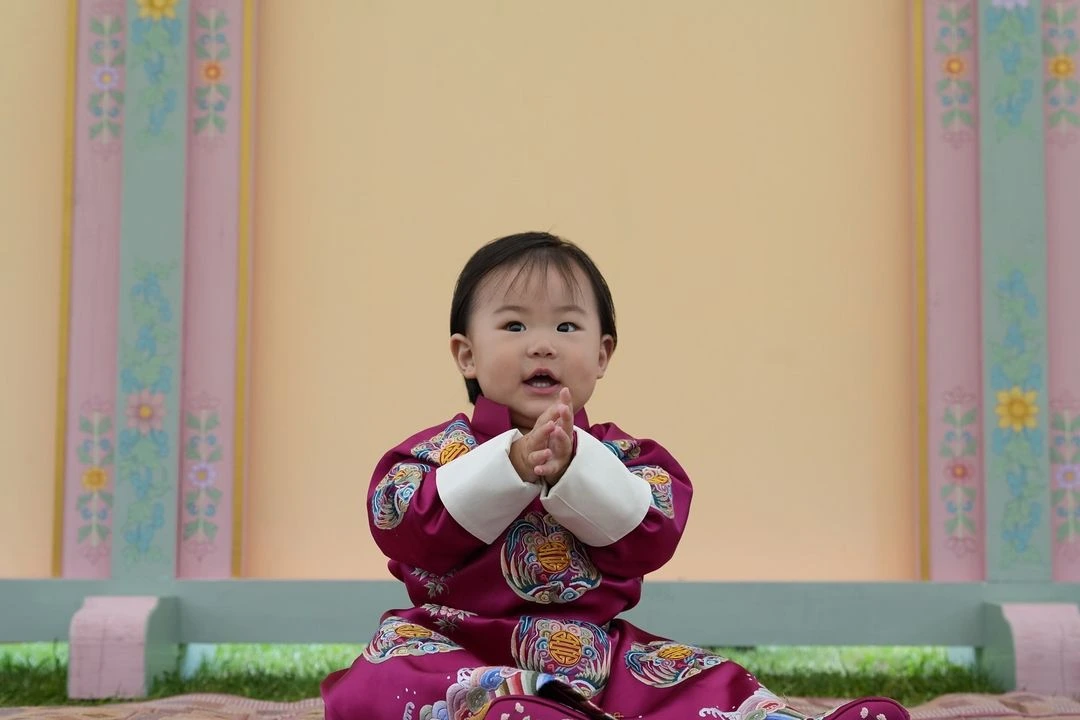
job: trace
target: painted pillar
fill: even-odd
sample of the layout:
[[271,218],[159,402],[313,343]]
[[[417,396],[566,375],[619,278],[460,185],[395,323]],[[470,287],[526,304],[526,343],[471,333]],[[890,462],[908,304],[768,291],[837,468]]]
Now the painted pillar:
[[241,574],[250,323],[252,166],[255,0],[72,0],[67,214],[61,367],[54,574],[65,577],[225,578]]
[[129,100],[123,134],[124,150],[119,276],[117,412],[120,426],[117,439],[113,577],[168,578],[175,577],[177,484],[180,452],[180,384],[183,372],[182,363],[187,117],[189,1],[128,0],[126,75]]
[[69,91],[74,93],[71,144],[70,246],[66,247],[70,270],[65,319],[67,356],[61,360],[67,372],[65,413],[59,424],[65,441],[57,461],[58,477],[54,574],[72,578],[101,578],[109,576],[113,532],[117,426],[125,424],[124,409],[115,405],[118,283],[126,90],[126,57],[128,41],[128,15],[124,0],[82,1],[72,8],[77,29],[72,82]]
[[979,0],[979,15],[981,236],[983,391],[986,401],[982,410],[987,439],[981,451],[986,475],[986,575],[991,581],[1042,581],[1051,579],[1047,384],[1047,257],[1043,103],[1040,96],[1044,85],[1041,40],[1042,2]]
[[192,29],[190,39],[191,111],[188,120],[188,224],[187,228],[183,397],[183,450],[181,459],[179,520],[179,576],[195,578],[226,578],[240,573],[245,432],[246,377],[250,284],[251,87],[254,3],[249,0],[192,0]]
[[976,0],[933,0],[923,5],[921,14],[923,75],[921,92],[923,144],[918,149],[924,169],[920,192],[925,208],[919,241],[925,302],[922,359],[925,370],[923,388],[926,415],[924,469],[925,496],[924,571],[927,579],[942,581],[980,581],[983,577],[985,560],[983,467],[981,459],[982,434],[980,360],[979,123]]
[[1043,15],[1043,37],[1044,73],[1043,96],[1045,120],[1047,267],[1049,348],[1051,532],[1053,544],[1053,579],[1068,582],[1080,582],[1080,328],[1075,321],[1076,309],[1080,307],[1080,284],[1076,279],[1080,269],[1080,198],[1080,82],[1077,77],[1077,64],[1080,45],[1080,4],[1075,0],[1047,3]]

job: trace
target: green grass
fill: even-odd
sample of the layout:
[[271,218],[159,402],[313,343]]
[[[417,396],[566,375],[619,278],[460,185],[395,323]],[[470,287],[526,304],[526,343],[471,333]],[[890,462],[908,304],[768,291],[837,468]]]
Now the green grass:
[[[911,706],[943,694],[957,692],[999,692],[988,680],[971,669],[950,663],[943,648],[797,648],[721,649],[717,651],[752,670],[767,687],[782,695],[842,698],[871,695],[885,695]],[[363,648],[357,645],[223,645],[189,678],[183,680],[177,672],[158,682],[151,692],[153,698],[189,693],[224,693],[266,700],[289,701],[317,697],[319,683],[328,672],[349,665]],[[66,695],[67,645],[37,644],[0,645],[0,706],[91,704],[84,701],[69,701]]]

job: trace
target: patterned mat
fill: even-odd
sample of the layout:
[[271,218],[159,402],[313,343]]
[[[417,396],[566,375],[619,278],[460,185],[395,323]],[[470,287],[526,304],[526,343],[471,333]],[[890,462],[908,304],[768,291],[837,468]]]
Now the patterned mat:
[[[187,695],[149,701],[96,706],[36,707],[0,708],[0,720],[321,720],[323,713],[322,700],[314,699],[291,703],[266,702],[225,695]],[[1003,695],[947,695],[911,709],[913,720],[965,720],[1038,718],[1042,720],[1080,720],[1080,700],[1016,692]],[[823,712],[842,703],[839,699],[788,698],[791,705],[808,714]]]

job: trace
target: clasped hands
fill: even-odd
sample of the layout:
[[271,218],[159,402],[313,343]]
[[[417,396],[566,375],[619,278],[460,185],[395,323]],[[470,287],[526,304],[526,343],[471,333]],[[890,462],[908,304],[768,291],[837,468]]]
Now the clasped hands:
[[511,444],[510,459],[522,480],[531,483],[543,483],[550,487],[557,483],[564,473],[573,456],[573,410],[570,389],[563,387],[554,403],[537,418],[533,429]]

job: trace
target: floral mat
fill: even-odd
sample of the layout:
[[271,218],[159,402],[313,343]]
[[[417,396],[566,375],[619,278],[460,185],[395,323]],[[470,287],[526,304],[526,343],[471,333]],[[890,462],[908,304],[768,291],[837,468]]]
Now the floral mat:
[[[177,696],[149,701],[92,706],[16,707],[0,708],[0,720],[321,720],[324,714],[321,700],[313,699],[290,703],[263,702],[234,696],[205,694]],[[1053,697],[1020,692],[1001,695],[979,695],[959,694],[943,696],[910,709],[913,720],[970,720],[1019,718],[1038,718],[1042,720],[1080,720],[1080,700],[1062,697]],[[839,699],[793,698],[787,699],[793,707],[808,714],[821,713],[842,703]]]

